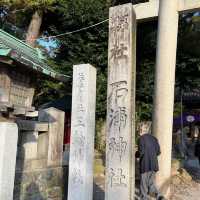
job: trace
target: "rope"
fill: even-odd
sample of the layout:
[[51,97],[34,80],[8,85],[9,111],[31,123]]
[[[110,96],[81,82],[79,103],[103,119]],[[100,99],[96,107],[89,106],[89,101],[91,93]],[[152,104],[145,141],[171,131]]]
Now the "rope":
[[[33,39],[30,40],[33,41],[31,40],[45,39],[51,39],[61,37],[67,35],[69,35],[75,33],[80,32],[84,30],[86,30],[93,27],[100,25],[108,21],[109,21],[109,19],[105,19],[107,20],[104,20],[95,24],[89,26],[76,30],[69,32],[62,33],[57,35],[50,36],[46,36]],[[21,40],[24,41],[26,40]]]

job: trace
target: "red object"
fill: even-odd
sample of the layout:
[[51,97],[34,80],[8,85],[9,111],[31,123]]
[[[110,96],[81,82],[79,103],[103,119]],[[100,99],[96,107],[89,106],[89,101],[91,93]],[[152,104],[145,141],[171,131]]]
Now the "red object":
[[66,114],[65,112],[65,124],[64,139],[64,144],[70,144],[70,140],[71,130],[71,112],[67,112]]

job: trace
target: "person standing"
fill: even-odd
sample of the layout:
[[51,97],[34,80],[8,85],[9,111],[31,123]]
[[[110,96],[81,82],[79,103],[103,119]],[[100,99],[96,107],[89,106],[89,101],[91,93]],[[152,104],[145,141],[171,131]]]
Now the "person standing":
[[155,195],[157,200],[163,200],[165,199],[162,195],[157,188],[155,184],[155,177],[156,173],[159,169],[158,164],[158,160],[157,158],[160,154],[160,146],[157,139],[153,136],[154,135],[149,134],[150,126],[149,124],[143,124],[140,129],[140,135],[139,142],[138,151],[136,156],[140,158],[140,196],[141,200],[148,200],[148,194],[153,194]]
[[194,155],[197,157],[199,161],[199,166],[200,164],[200,138],[198,138],[195,145],[195,150]]

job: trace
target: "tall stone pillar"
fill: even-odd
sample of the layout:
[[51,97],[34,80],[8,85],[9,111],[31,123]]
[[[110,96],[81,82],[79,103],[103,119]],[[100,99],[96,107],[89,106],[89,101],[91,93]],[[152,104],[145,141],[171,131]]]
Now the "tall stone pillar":
[[92,200],[93,196],[93,169],[94,147],[95,123],[95,115],[96,93],[96,69],[88,64],[83,64],[74,66],[73,73],[73,83],[72,106],[72,112],[71,133],[70,150],[69,173],[68,198],[68,200]]
[[169,191],[169,181],[171,173],[171,161],[172,139],[173,111],[174,99],[175,72],[176,60],[177,39],[178,25],[178,10],[177,12],[178,0],[160,0],[159,17],[158,36],[157,53],[156,64],[155,85],[154,108],[153,132],[158,139],[161,147],[161,154],[159,157],[159,166],[160,170],[157,177],[157,183],[162,189],[166,195]]
[[135,181],[134,174],[135,169],[134,166],[134,145],[135,135],[134,131],[135,127],[134,121],[135,101],[135,84],[136,38],[136,17],[131,3],[119,6],[110,8],[109,17],[109,44],[108,67],[108,81],[107,114],[106,159],[106,181],[105,200],[117,200],[115,199],[124,200],[129,200],[134,199],[134,185]]
[[16,158],[17,150],[18,132],[18,128],[16,124],[14,123],[4,122],[0,122],[0,199],[3,200],[13,200],[13,192],[14,186],[15,172]]

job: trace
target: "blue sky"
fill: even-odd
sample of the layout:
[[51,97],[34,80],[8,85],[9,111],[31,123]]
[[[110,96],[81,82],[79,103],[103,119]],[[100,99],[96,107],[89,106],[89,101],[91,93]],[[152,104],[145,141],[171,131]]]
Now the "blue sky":
[[58,41],[51,39],[38,39],[37,41],[40,46],[44,47],[47,51],[50,57],[55,57],[55,51],[59,48]]
[[43,46],[44,47],[49,51],[52,49],[50,48],[57,48],[58,46],[57,42],[54,40],[49,39],[51,40],[47,39],[49,40],[41,39],[39,39],[38,41],[39,45]]

